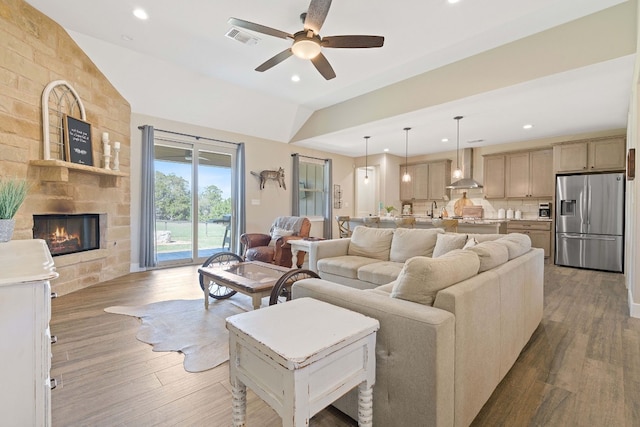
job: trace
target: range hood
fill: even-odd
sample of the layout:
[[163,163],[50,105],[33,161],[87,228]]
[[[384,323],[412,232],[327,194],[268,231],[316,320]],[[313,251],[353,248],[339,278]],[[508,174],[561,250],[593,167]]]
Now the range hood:
[[465,148],[462,152],[462,162],[463,178],[450,184],[450,185],[445,188],[452,189],[467,189],[482,188],[482,185],[476,181],[472,178],[473,170],[473,148]]

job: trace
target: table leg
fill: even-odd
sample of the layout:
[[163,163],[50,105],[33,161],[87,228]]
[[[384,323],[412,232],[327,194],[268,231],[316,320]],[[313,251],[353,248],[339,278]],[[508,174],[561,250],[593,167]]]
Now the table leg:
[[292,262],[292,263],[296,265],[299,268],[301,268],[301,265],[298,265],[297,261],[298,259],[297,257],[299,250],[298,248],[292,245],[291,244]]
[[359,427],[372,427],[373,411],[372,400],[373,402],[373,388],[370,386],[368,381],[365,381],[359,385],[358,390],[358,415]]
[[208,309],[209,307],[209,288],[208,286],[204,286],[203,293],[204,291],[204,303],[205,309]]
[[232,405],[233,427],[245,427],[246,423],[246,387],[241,381],[231,378],[232,390]]
[[261,295],[259,294],[254,294],[252,295],[252,299],[253,309],[255,310],[259,309],[261,307],[262,299]]

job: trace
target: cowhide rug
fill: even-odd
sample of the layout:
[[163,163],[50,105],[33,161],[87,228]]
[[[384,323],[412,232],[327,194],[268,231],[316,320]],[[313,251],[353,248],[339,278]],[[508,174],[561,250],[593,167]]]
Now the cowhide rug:
[[137,317],[141,319],[141,326],[136,336],[138,340],[152,345],[154,351],[160,352],[167,351],[178,351],[184,354],[184,369],[189,372],[198,372],[211,369],[228,360],[229,355],[228,332],[225,326],[225,319],[230,316],[247,311],[244,301],[232,302],[233,298],[244,297],[237,294],[228,300],[212,301],[207,311],[204,307],[203,299],[191,300],[173,300],[157,302],[139,306],[116,306],[105,308],[105,312]]

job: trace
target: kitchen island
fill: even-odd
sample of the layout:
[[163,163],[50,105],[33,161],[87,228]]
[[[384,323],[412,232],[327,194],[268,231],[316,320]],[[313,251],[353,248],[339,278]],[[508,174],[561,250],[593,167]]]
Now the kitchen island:
[[[496,234],[507,234],[507,220],[489,219],[458,219],[458,232],[463,233]],[[416,216],[415,228],[419,228],[426,229],[439,227],[438,220],[427,217]],[[388,217],[382,216],[378,224],[378,228],[397,228],[396,221],[403,217]],[[362,217],[354,217],[349,220],[350,229],[353,230],[355,227],[364,225],[365,219]]]

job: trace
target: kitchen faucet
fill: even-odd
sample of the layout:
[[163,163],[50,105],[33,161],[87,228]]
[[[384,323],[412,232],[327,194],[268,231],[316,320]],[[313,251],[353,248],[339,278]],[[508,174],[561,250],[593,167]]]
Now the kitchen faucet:
[[436,214],[437,204],[435,200],[431,202],[431,218],[435,218]]

